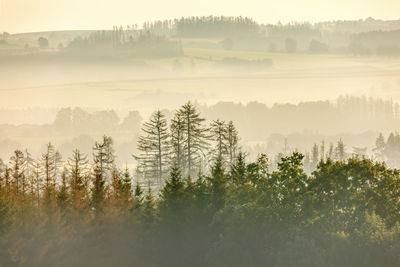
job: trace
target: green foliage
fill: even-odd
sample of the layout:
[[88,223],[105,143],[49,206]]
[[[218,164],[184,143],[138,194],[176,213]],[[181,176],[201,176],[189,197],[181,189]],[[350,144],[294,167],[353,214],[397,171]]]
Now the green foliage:
[[[115,166],[111,138],[105,137],[94,146],[94,160],[89,173],[92,183],[86,183],[85,169],[89,164],[79,151],[75,151],[68,164],[69,168],[60,173],[56,166],[31,173],[35,177],[50,178],[49,187],[55,190],[49,198],[46,192],[46,179],[33,179],[42,186],[38,194],[16,189],[16,180],[27,174],[26,169],[2,167],[0,193],[0,264],[8,266],[138,266],[273,266],[281,267],[301,266],[400,266],[400,170],[387,168],[385,164],[356,156],[344,159],[327,157],[319,162],[312,174],[306,174],[303,167],[304,156],[297,152],[283,157],[278,161],[277,168],[273,170],[266,155],[260,155],[254,162],[246,162],[245,154],[240,151],[227,172],[220,156],[214,160],[209,171],[196,177],[183,176],[178,165],[173,165],[162,189],[157,191],[149,185],[145,194],[138,182],[133,190],[128,169],[120,170]],[[50,158],[45,156],[38,166],[46,166]],[[54,148],[49,145],[46,154],[54,155]],[[11,163],[15,165],[17,157]]]

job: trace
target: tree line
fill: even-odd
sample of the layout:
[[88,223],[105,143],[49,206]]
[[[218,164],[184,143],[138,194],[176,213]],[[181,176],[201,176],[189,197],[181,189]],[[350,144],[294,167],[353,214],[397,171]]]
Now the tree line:
[[209,161],[213,159],[218,159],[224,164],[231,165],[233,161],[240,149],[238,132],[232,121],[227,123],[218,119],[213,121],[209,126],[205,126],[204,119],[191,102],[188,102],[176,111],[170,123],[169,127],[164,114],[159,110],[153,113],[148,122],[143,123],[143,135],[139,136],[138,145],[138,149],[141,153],[135,156],[139,164],[137,170],[138,175],[143,180],[147,181],[152,178],[157,177],[156,185],[162,186],[162,182],[172,166],[179,168],[184,175],[193,177],[204,170],[209,165]]
[[0,161],[0,265],[6,266],[248,266],[399,266],[400,259],[400,171],[361,156],[349,156],[341,140],[333,149],[315,145],[312,151],[313,170],[308,173],[305,156],[297,152],[281,156],[273,168],[267,155],[260,154],[254,161],[249,161],[238,145],[239,135],[228,129],[234,125],[217,119],[207,126],[196,108],[189,102],[177,110],[169,125],[161,111],[156,111],[144,125],[138,145],[142,154],[138,155],[139,169],[146,173],[146,182],[140,183],[127,166],[121,169],[117,166],[112,137],[104,136],[94,144],[92,159],[77,150],[65,161],[50,142],[40,159],[33,159],[29,152],[17,150],[7,163]]
[[65,47],[59,47],[60,51],[69,54],[102,57],[110,57],[114,58],[117,56],[140,58],[145,57],[174,57],[183,55],[183,49],[180,41],[173,40],[161,35],[156,35],[148,31],[138,31],[131,28],[114,27],[112,31],[99,31],[91,33],[89,36],[79,36],[75,38]]

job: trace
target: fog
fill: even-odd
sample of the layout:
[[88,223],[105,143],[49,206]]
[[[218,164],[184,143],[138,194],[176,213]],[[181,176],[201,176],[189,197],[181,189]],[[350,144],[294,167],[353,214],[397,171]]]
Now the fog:
[[[11,32],[0,33],[0,266],[131,266],[133,262],[138,266],[266,266],[390,266],[398,266],[399,221],[400,156],[400,20],[374,19],[338,20],[264,24],[249,17],[187,17],[119,26],[106,31],[95,19],[103,7],[101,2],[92,18],[97,27],[90,28],[70,26],[61,18],[54,18],[60,12],[65,16],[71,3],[48,5],[43,1],[31,8],[51,8],[54,13],[30,25],[25,21],[12,21],[10,13],[2,17]],[[5,1],[3,6],[15,11],[23,1]],[[31,28],[40,29],[64,29],[39,32],[13,33]],[[366,7],[377,7],[377,3],[369,1]],[[397,4],[386,2],[391,11]],[[55,23],[46,22],[53,17]]]

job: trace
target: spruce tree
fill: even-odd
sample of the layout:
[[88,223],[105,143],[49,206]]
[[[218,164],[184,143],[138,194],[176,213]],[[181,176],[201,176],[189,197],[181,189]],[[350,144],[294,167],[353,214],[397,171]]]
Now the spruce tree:
[[212,205],[214,211],[217,211],[223,208],[225,204],[225,199],[227,191],[227,179],[223,165],[221,160],[217,159],[211,169],[211,175],[208,179],[210,184],[210,189],[211,207]]
[[101,142],[96,142],[93,151],[93,159],[94,163],[93,172],[93,177],[92,196],[91,200],[92,202],[92,206],[98,215],[103,209],[103,205],[105,198],[105,188],[106,180],[108,177],[109,172],[115,168],[114,163],[115,155],[114,157],[113,142],[112,138],[104,135]]
[[21,186],[24,173],[24,165],[25,163],[24,156],[23,152],[19,150],[14,150],[14,155],[10,158],[12,169],[13,187],[16,195],[18,196],[21,190]]
[[185,156],[185,148],[184,150],[185,142],[184,134],[185,132],[185,127],[184,118],[181,114],[177,112],[174,117],[171,121],[170,131],[171,141],[171,159],[173,163],[183,171],[184,171],[186,167]]
[[99,174],[101,178],[102,179],[106,180],[114,167],[115,157],[113,147],[113,142],[112,138],[107,136],[103,136],[102,140],[100,142],[96,142],[93,148],[93,158],[94,164],[97,169],[100,173]]
[[46,148],[46,152],[42,154],[42,169],[44,176],[44,189],[45,199],[46,203],[48,203],[54,192],[54,187],[52,186],[56,183],[55,179],[56,180],[55,174],[57,173],[56,169],[57,167],[56,152],[54,146],[50,143],[48,143]]
[[181,116],[183,120],[184,140],[185,160],[186,166],[185,173],[187,176],[191,176],[197,172],[200,168],[201,162],[209,145],[207,141],[208,139],[208,129],[203,126],[204,118],[200,117],[200,113],[196,109],[189,101],[178,110],[178,116]]
[[232,121],[229,121],[227,128],[227,141],[229,157],[229,164],[233,164],[234,161],[236,157],[236,155],[239,149],[239,137],[238,132]]
[[234,163],[231,167],[231,175],[232,182],[238,185],[243,184],[245,180],[246,176],[246,169],[245,156],[243,152],[239,152],[239,153]]
[[141,208],[141,207],[143,203],[143,191],[139,183],[136,183],[135,189],[134,192],[134,196],[135,204],[134,208],[137,209]]
[[215,120],[211,123],[210,132],[210,136],[215,145],[211,152],[215,160],[216,159],[220,159],[223,163],[227,160],[228,152],[228,128],[225,122],[220,120]]
[[152,114],[150,120],[144,124],[142,130],[145,134],[139,137],[138,148],[142,153],[137,158],[142,166],[142,170],[144,171],[144,175],[146,179],[157,178],[156,183],[160,188],[167,168],[167,159],[169,152],[169,135],[165,116],[158,110]]
[[84,180],[86,175],[88,162],[87,155],[82,154],[78,149],[75,149],[71,158],[69,158],[68,163],[69,170],[70,176],[70,182],[69,188],[71,192],[71,199],[74,209],[78,209],[84,197],[85,191],[85,182]]
[[67,171],[68,170],[64,169],[61,175],[61,183],[58,190],[57,195],[57,204],[59,209],[62,214],[65,214],[65,212],[69,203],[69,198],[67,180]]

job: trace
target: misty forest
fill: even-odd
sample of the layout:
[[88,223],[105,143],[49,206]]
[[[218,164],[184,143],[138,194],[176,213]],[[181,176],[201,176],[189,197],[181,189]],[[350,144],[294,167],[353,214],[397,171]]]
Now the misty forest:
[[161,20],[94,30],[45,31],[18,33],[0,32],[0,267],[103,266],[186,266],[271,266],[278,267],[301,266],[400,266],[400,20],[367,19],[312,22],[261,23],[249,17],[233,16],[188,16],[174,19]]

